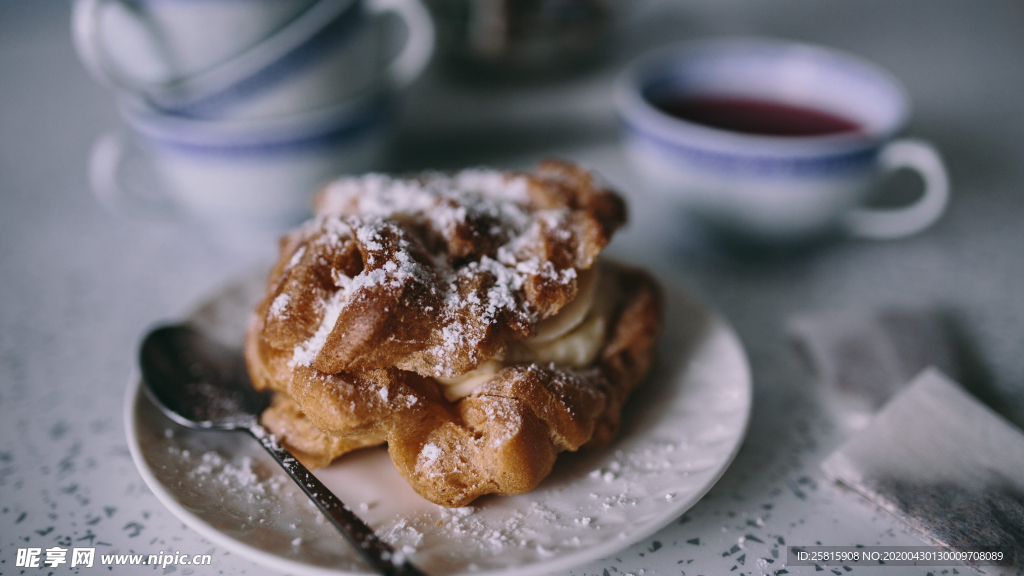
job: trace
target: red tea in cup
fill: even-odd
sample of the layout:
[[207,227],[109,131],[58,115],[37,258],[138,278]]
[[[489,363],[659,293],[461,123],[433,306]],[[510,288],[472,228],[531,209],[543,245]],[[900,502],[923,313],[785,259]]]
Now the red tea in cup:
[[774,101],[732,96],[702,96],[673,94],[651,98],[652,104],[667,114],[685,121],[719,129],[747,134],[771,136],[820,136],[861,131],[860,125],[851,120],[829,112]]

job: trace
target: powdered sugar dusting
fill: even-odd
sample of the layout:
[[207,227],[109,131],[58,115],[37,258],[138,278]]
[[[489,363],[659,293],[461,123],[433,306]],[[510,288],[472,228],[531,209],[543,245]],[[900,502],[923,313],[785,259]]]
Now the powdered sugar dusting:
[[292,358],[289,363],[289,367],[311,365],[323,347],[339,316],[344,305],[347,290],[340,290],[333,294],[326,303],[324,315],[318,329],[310,339],[297,345],[294,349]]
[[370,174],[357,178],[342,178],[329,185],[319,199],[318,212],[322,214],[377,216],[402,220],[420,218],[433,223],[442,231],[475,216],[484,215],[496,218],[504,225],[523,227],[531,221],[522,206],[529,200],[527,178],[509,175],[499,171],[478,169],[464,171],[454,176],[432,172],[417,180],[394,178],[379,174]]
[[[539,316],[524,294],[524,285],[538,277],[544,284],[574,284],[578,272],[571,266],[556,267],[540,247],[548,239],[572,236],[564,227],[568,208],[536,210],[531,204],[529,177],[479,168],[448,175],[432,172],[413,180],[378,174],[342,178],[328,185],[317,199],[317,218],[312,226],[320,226],[339,238],[356,238],[365,265],[363,270],[352,278],[330,271],[339,291],[321,301],[321,324],[307,340],[295,346],[290,366],[312,365],[335,326],[342,310],[368,289],[380,287],[404,290],[414,282],[427,287],[434,299],[427,303],[402,300],[400,306],[415,306],[430,313],[434,337],[421,339],[424,347],[397,367],[435,377],[452,377],[468,371],[487,358],[477,357],[481,343],[502,323],[518,325],[522,337]],[[270,317],[286,312],[288,300],[273,301]]]
[[423,448],[418,459],[418,465],[429,467],[437,460],[441,453],[440,449],[436,444],[428,443]]
[[273,317],[284,317],[286,314],[287,307],[291,300],[291,295],[287,293],[282,293],[276,297],[272,303],[268,312]]
[[216,451],[210,451],[195,453],[188,449],[172,446],[167,449],[172,457],[182,462],[189,477],[196,486],[216,487],[220,490],[234,491],[244,495],[251,500],[261,500],[280,494],[282,488],[288,484],[287,478],[273,473],[273,469],[257,471],[252,457],[242,457],[237,464]]
[[301,260],[305,253],[306,247],[302,246],[293,254],[286,267],[286,269],[291,269]]

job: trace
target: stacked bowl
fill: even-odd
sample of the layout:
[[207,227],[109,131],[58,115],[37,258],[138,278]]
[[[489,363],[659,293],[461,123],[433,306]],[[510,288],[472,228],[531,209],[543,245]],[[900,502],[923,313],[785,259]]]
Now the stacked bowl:
[[[189,214],[218,226],[246,228],[276,233],[308,215],[308,197],[318,184],[337,174],[379,168],[384,153],[396,96],[422,72],[433,52],[434,32],[430,17],[418,0],[75,0],[73,30],[77,52],[89,71],[117,94],[121,115],[131,130],[104,136],[95,145],[90,169],[93,190],[108,207],[137,203],[144,195],[125,183],[125,164],[137,150],[153,170],[165,194]],[[393,22],[400,21],[405,32],[402,46],[391,45]]]

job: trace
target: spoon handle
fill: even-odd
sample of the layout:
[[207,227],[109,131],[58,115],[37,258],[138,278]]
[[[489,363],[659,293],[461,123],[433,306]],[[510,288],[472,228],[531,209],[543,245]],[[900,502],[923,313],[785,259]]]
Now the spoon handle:
[[292,455],[278,443],[275,437],[259,424],[254,424],[247,429],[261,444],[355,548],[369,565],[378,573],[388,576],[426,576],[405,559],[404,554],[395,552],[389,544],[381,540],[348,506],[344,504]]

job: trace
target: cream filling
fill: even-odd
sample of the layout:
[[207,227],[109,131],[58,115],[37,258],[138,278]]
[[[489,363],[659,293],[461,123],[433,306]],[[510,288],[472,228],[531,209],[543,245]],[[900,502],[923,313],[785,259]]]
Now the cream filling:
[[578,273],[578,290],[576,298],[564,306],[553,316],[542,320],[537,324],[535,334],[525,341],[531,344],[545,343],[564,335],[581,324],[591,309],[598,283],[599,271],[599,264]]
[[442,385],[442,392],[449,401],[455,401],[471,394],[475,389],[489,380],[505,366],[502,358],[491,358],[479,364],[475,370],[450,378],[435,378]]
[[602,274],[596,265],[589,270],[581,272],[578,296],[554,316],[539,322],[535,336],[520,342],[511,342],[504,356],[485,360],[474,370],[452,378],[435,378],[442,386],[442,392],[449,401],[456,401],[471,394],[476,388],[493,378],[496,373],[509,364],[529,362],[579,368],[591,364],[596,358],[604,342],[617,297],[617,292],[613,274]]

